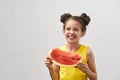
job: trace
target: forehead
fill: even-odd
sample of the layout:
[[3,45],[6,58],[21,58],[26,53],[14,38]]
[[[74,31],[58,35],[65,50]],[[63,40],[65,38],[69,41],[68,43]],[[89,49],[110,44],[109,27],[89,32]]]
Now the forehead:
[[80,27],[81,25],[78,21],[71,19],[69,19],[66,23],[66,27]]

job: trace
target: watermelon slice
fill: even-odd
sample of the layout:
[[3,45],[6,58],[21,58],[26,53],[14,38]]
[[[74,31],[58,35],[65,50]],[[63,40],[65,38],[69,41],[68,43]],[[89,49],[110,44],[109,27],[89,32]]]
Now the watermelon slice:
[[58,48],[55,48],[51,50],[49,55],[51,59],[52,59],[55,64],[62,66],[76,66],[80,61],[81,63],[82,58],[83,57],[79,54],[68,52],[63,51]]

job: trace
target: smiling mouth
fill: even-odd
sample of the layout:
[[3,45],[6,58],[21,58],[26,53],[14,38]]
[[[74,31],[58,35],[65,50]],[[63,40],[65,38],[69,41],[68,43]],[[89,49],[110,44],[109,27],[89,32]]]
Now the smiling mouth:
[[75,36],[68,36],[68,38],[71,40],[73,40],[77,37]]

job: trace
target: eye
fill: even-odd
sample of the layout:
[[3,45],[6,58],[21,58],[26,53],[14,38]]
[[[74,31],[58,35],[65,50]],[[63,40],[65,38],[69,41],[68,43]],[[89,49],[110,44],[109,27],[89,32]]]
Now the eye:
[[69,31],[70,29],[71,28],[67,28],[65,29]]
[[75,28],[74,31],[79,31],[79,29],[77,28]]

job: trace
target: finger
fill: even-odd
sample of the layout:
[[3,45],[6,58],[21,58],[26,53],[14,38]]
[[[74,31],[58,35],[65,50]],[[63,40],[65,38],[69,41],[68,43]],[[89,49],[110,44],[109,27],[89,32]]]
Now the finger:
[[79,63],[80,65],[84,65],[84,63]]
[[82,63],[80,63],[76,66],[81,69],[82,69],[86,68],[86,64]]
[[77,64],[76,66],[73,67],[78,68]]
[[84,69],[87,69],[88,67],[88,65],[86,64],[81,64],[80,67]]
[[48,57],[45,59],[52,60],[50,59],[52,58]]
[[49,60],[48,59],[44,60],[44,62],[51,62],[53,60]]
[[45,60],[44,63],[47,64],[52,64],[54,62],[51,60]]
[[83,67],[87,65],[83,63],[79,63],[79,65]]
[[79,65],[78,63],[75,67],[75,68],[79,68],[80,70],[81,66],[80,63]]
[[51,62],[45,62],[45,64],[51,64]]

